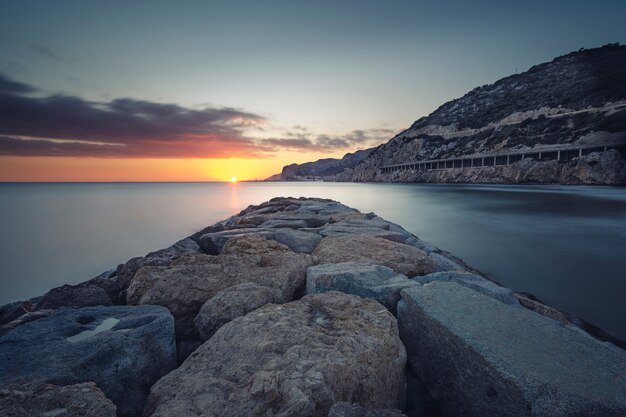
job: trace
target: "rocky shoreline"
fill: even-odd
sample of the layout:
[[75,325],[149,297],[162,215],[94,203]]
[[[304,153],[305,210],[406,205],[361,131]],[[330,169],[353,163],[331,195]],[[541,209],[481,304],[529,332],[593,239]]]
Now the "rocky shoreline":
[[459,259],[372,213],[363,213],[334,201],[310,198],[275,198],[206,228],[166,248],[129,261],[84,283],[56,288],[41,296],[0,307],[0,415],[19,416],[379,416],[626,416],[626,352],[577,319],[491,281]]

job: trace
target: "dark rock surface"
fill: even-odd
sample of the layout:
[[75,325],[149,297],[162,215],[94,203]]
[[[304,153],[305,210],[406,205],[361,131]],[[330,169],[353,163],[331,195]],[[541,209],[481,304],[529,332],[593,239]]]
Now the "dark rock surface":
[[116,407],[93,382],[79,384],[64,386],[58,386],[50,384],[26,385],[12,385],[0,388],[0,416],[13,417],[116,417]]
[[357,295],[364,298],[371,298],[379,302],[395,315],[396,307],[402,289],[418,285],[413,281],[389,268],[384,266],[353,262],[316,265],[308,268],[306,294],[323,293],[329,291],[337,291]]
[[59,310],[49,317],[21,325],[0,338],[0,384],[49,383],[57,385],[69,385],[84,382],[93,381],[117,407],[119,416],[136,416],[140,414],[150,388],[158,379],[176,366],[176,356],[172,315],[165,309],[157,306],[125,307],[114,306]]
[[401,337],[407,348],[409,362],[448,417],[461,416],[467,417],[499,415],[550,416],[626,416],[626,352],[608,343],[602,343],[579,330],[564,326],[558,322],[525,309],[505,304],[453,282],[431,282],[423,286],[403,290],[402,299],[398,304],[398,319]]
[[276,289],[251,283],[243,283],[228,288],[218,293],[202,305],[198,314],[194,319],[194,323],[202,340],[208,340],[220,327],[236,318],[244,315],[267,304],[281,302],[283,297],[280,291]]
[[510,289],[499,285],[481,276],[465,271],[443,271],[413,278],[413,281],[421,284],[425,284],[433,281],[454,282],[493,298],[506,304],[519,305],[519,301],[514,292]]
[[51,290],[43,296],[41,300],[36,303],[36,309],[57,309],[63,307],[67,307],[78,308],[92,306],[105,306],[112,305],[112,302],[105,290],[92,284],[86,283],[82,283],[77,285],[64,285]]
[[351,404],[347,402],[336,402],[331,408],[328,414],[328,417],[406,417],[401,411],[390,409],[372,409],[364,407],[358,404]]
[[144,416],[195,415],[229,417],[249,415],[266,416],[325,416],[335,401],[349,400],[374,408],[403,408],[405,350],[398,337],[396,319],[377,302],[345,294],[330,292],[306,297],[283,305],[270,304],[260,308],[223,326],[176,370],[166,376],[153,386]]

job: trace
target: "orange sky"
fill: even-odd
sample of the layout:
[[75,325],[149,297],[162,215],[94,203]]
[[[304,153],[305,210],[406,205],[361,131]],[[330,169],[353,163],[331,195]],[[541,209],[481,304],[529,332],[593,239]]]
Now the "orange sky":
[[88,181],[229,181],[233,176],[240,180],[261,180],[281,171],[283,166],[292,163],[300,163],[328,157],[342,157],[345,151],[336,153],[282,152],[272,157],[260,159],[242,159],[238,158],[222,159],[156,159],[130,158],[126,159],[73,157],[22,157],[8,156],[0,157],[0,181],[31,181],[36,182],[59,181],[77,182]]

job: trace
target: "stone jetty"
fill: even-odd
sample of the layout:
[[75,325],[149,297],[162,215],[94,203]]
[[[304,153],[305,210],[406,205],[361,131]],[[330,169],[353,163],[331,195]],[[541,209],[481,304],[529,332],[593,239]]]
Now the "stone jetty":
[[285,416],[351,417],[356,416],[626,416],[626,351],[608,341],[594,338],[569,315],[495,283],[459,259],[372,213],[362,213],[335,201],[311,198],[275,198],[206,228],[166,248],[129,261],[80,284],[57,287],[45,295],[0,306],[0,414],[11,416]]

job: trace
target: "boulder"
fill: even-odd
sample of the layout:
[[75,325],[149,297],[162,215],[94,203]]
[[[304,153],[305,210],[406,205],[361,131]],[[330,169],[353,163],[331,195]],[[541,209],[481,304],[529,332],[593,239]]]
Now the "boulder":
[[438,248],[428,242],[422,240],[414,236],[412,236],[405,240],[406,244],[417,248],[423,251],[428,252],[435,252],[439,250]]
[[76,417],[80,416],[91,417],[116,417],[116,407],[92,381],[84,383],[65,386],[58,386],[50,384],[24,385],[11,385],[0,389],[0,415],[9,417]]
[[139,270],[133,279],[128,289],[126,301],[128,305],[158,305],[167,307],[175,319],[177,339],[193,339],[197,335],[193,320],[202,304],[220,291],[234,284],[223,270],[218,258],[206,255],[200,255],[192,257],[187,257],[167,267],[144,267]]
[[308,199],[301,202],[300,207],[294,212],[299,213],[310,213],[320,215],[335,215],[339,213],[358,213],[358,211],[352,208],[346,206],[338,202],[330,200],[324,201],[316,201],[312,199]]
[[394,232],[388,230],[380,227],[372,226],[351,225],[341,221],[340,223],[330,224],[319,231],[319,234],[325,237],[328,236],[340,236],[361,235],[359,234],[381,237],[395,242],[404,243],[406,237],[401,234]]
[[274,231],[271,238],[276,241],[284,244],[290,248],[293,252],[300,253],[311,254],[323,238],[319,234],[307,231],[281,228]]
[[296,230],[289,228],[257,228],[249,228],[230,230],[203,235],[200,239],[204,247],[208,248],[207,253],[215,255],[222,253],[224,247],[229,240],[233,238],[240,238],[247,235],[257,235],[267,239],[274,240],[287,246],[293,251],[297,253],[311,253],[315,248],[322,238],[319,234],[308,231]]
[[105,290],[88,282],[75,285],[65,285],[53,289],[47,292],[36,305],[36,309],[55,309],[63,307],[71,307],[78,308],[92,306],[105,306],[112,305],[111,299]]
[[296,229],[309,227],[306,221],[299,219],[269,219],[259,226],[262,228],[287,228]]
[[291,250],[287,246],[278,242],[264,238],[262,235],[256,234],[247,234],[229,240],[224,246],[222,250],[222,254],[227,255],[254,255],[267,254],[275,252],[288,252]]
[[270,303],[279,303],[282,299],[282,295],[279,290],[251,283],[244,283],[233,286],[222,291],[204,303],[194,321],[196,327],[202,340],[208,340],[220,327],[236,318],[244,315],[251,311]]
[[164,249],[149,253],[146,257],[151,258],[167,258],[173,260],[181,256],[191,254],[200,253],[201,249],[199,245],[191,238],[189,237],[178,241],[169,247]]
[[132,305],[153,304],[165,306],[172,312],[176,322],[177,339],[193,339],[198,337],[193,321],[204,303],[226,288],[242,283],[249,282],[279,290],[282,295],[280,302],[290,301],[298,291],[303,292],[306,280],[306,269],[312,262],[310,256],[289,251],[286,247],[258,236],[239,236],[227,249],[227,253],[217,256],[201,255],[182,257],[175,261],[169,267],[143,267],[135,276],[128,290],[127,303]]
[[97,286],[105,290],[114,304],[125,304],[126,298],[126,291],[131,281],[138,270],[145,266],[164,266],[169,265],[173,260],[169,258],[151,257],[137,257],[131,259],[124,264],[118,266],[115,276],[106,278],[101,276],[96,277],[86,282]]
[[441,271],[463,271],[466,269],[451,259],[439,253],[433,252],[428,254],[428,255],[437,266],[437,269]]
[[357,295],[364,298],[371,298],[381,303],[395,315],[396,305],[400,297],[401,290],[418,284],[404,276],[385,266],[353,262],[343,262],[345,263],[315,265],[308,268],[306,294],[323,293],[329,291],[337,291]]
[[1,336],[18,327],[26,323],[41,319],[49,316],[54,313],[55,310],[39,310],[27,313],[20,316],[16,319],[6,324],[0,325],[0,336]]
[[350,212],[336,213],[331,215],[329,221],[329,223],[336,223],[352,219],[365,219],[369,218],[368,215],[357,211],[353,211],[355,212]]
[[18,326],[0,338],[0,385],[32,383],[49,383],[57,385],[69,385],[84,382],[93,381],[117,407],[119,416],[135,416],[140,414],[151,386],[160,378],[176,366],[176,354],[173,319],[167,309],[157,306],[130,307],[126,306],[114,306],[56,310],[51,316]]
[[364,407],[358,404],[353,404],[346,402],[336,402],[331,408],[328,414],[328,417],[406,417],[401,411],[392,409],[372,409]]
[[325,416],[336,401],[352,401],[374,408],[402,408],[404,397],[404,376],[405,350],[398,337],[396,319],[377,302],[346,294],[331,292],[306,296],[297,301],[281,305],[269,304],[234,320],[222,327],[178,368],[153,385],[143,416],[163,416],[188,415],[192,409],[195,415],[229,417],[250,415],[263,416]]
[[453,282],[436,282],[403,290],[402,299],[398,304],[398,320],[401,337],[407,348],[410,364],[422,380],[447,416],[552,416],[626,416],[626,352],[609,343],[602,343],[583,332],[566,326],[526,309],[508,305]]
[[481,276],[465,271],[444,271],[416,277],[412,280],[418,283],[423,284],[435,281],[450,282],[454,282],[493,298],[506,304],[519,305],[518,299],[515,294],[511,289],[501,286]]
[[351,235],[349,236],[333,236],[324,238],[312,253],[318,264],[346,262],[356,262],[376,264],[386,266],[402,274],[412,277],[418,275],[422,275],[438,271],[437,266],[426,253],[414,247],[375,236],[361,235]]

